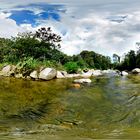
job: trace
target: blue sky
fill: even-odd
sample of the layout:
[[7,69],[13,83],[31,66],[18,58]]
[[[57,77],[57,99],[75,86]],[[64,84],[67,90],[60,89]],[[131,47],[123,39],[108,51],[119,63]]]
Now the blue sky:
[[135,43],[140,42],[140,1],[138,0],[85,0],[49,0],[0,0],[0,37],[9,37],[14,36],[19,32],[30,31],[34,31],[42,26],[46,27],[50,26],[57,33],[61,35],[63,40],[61,44],[62,48],[61,47],[62,51],[70,55],[79,53],[80,51],[85,50],[95,51],[102,54],[111,56],[114,52],[115,53],[122,55],[132,49],[136,49],[138,47]]

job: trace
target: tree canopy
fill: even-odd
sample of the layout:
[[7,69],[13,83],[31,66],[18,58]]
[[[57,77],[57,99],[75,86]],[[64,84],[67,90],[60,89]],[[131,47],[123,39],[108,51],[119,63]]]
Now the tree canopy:
[[34,33],[32,32],[27,32],[19,34],[15,37],[13,37],[10,39],[0,38],[0,63],[9,62],[7,63],[12,63],[16,64],[20,62],[41,63],[49,64],[49,66],[52,62],[55,66],[58,65],[64,66],[69,72],[75,72],[79,69],[89,68],[100,69],[106,69],[110,68],[111,64],[111,62],[110,58],[94,52],[92,51],[83,51],[79,54],[77,55],[69,56],[60,51],[61,44],[61,37],[53,32],[50,27],[46,28],[43,27],[39,29]]

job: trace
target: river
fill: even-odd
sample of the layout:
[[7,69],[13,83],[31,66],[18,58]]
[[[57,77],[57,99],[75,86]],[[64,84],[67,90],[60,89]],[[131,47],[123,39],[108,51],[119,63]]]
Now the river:
[[72,83],[73,79],[58,79],[50,81],[33,81],[20,79],[10,78],[6,78],[0,77],[0,140],[7,140],[11,139],[20,140],[62,140],[81,140],[104,139],[140,139],[140,76],[116,77],[110,77],[106,76],[100,77],[92,78],[92,84],[82,85],[81,88],[73,88]]

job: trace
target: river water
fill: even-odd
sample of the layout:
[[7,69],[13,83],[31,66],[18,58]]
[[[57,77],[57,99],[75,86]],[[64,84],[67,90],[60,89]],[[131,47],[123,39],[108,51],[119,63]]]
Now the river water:
[[140,76],[117,77],[110,77],[106,76],[104,77],[100,77],[92,78],[92,83],[85,85],[81,85],[81,88],[73,88],[72,83],[73,79],[66,79],[54,80],[46,82],[40,81],[31,81],[27,80],[10,78],[6,78],[0,77],[0,140],[7,140],[11,139],[20,140],[62,140],[81,140],[104,139],[140,139]]

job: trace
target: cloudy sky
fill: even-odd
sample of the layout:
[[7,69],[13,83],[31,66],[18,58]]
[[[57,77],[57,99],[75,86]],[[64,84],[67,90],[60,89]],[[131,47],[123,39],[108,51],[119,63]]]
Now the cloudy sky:
[[116,54],[122,55],[132,49],[138,49],[137,42],[140,42],[140,0],[78,0],[0,0],[0,37],[8,37],[15,36],[18,32],[22,32],[26,31],[35,30],[40,27],[52,27],[53,31],[61,35],[63,40],[61,44],[62,48],[61,47],[62,51],[70,55],[79,53],[83,50],[92,50],[99,53],[106,55],[112,56],[113,53],[118,53]]

